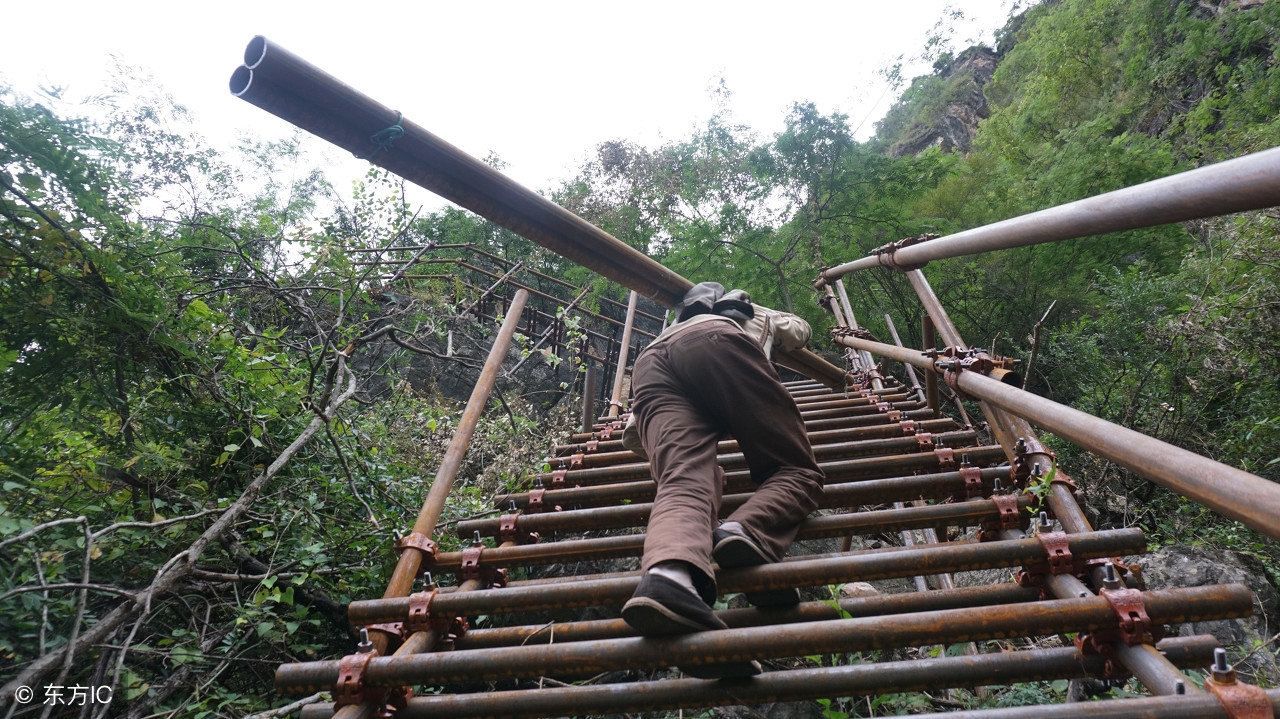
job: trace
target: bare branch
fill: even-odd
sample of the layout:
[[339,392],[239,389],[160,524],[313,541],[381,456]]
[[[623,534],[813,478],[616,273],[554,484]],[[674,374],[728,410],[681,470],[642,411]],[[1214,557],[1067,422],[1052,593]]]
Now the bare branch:
[[195,563],[207,548],[232,527],[255,502],[264,488],[304,446],[336,413],[340,406],[356,393],[357,383],[354,373],[347,370],[345,374],[348,381],[347,387],[313,418],[298,436],[274,461],[246,486],[239,498],[188,548],[174,557],[159,571],[149,587],[111,610],[73,642],[32,662],[21,672],[0,688],[0,701],[11,701],[17,688],[39,684],[65,657],[66,652],[75,653],[92,645],[102,642],[137,614],[144,616],[149,613],[152,597],[170,590],[189,574]]
[[136,596],[136,593],[113,585],[98,584],[79,582],[65,582],[48,584],[20,586],[0,594],[0,601],[16,595],[33,592],[41,592],[66,589],[73,589],[101,591],[131,598]]
[[171,518],[155,522],[139,522],[135,521],[115,523],[93,533],[92,538],[96,540],[108,533],[118,529],[131,527],[150,528],[170,525],[201,517],[221,511],[219,508],[210,508],[194,514]]
[[321,701],[323,697],[323,693],[317,693],[279,708],[244,716],[244,719],[275,719],[289,715],[307,705]]
[[35,526],[25,532],[0,543],[0,550],[9,545],[22,541],[34,536],[43,530],[57,526],[69,524],[87,524],[88,519],[84,516],[73,518],[66,518],[43,523]]

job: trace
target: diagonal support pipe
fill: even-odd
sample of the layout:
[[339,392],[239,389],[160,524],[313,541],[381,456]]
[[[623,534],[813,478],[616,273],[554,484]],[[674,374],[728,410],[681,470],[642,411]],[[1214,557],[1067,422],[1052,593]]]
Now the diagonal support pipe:
[[[513,297],[510,308],[496,338],[456,430],[413,527],[411,535],[430,539],[434,534],[446,500],[469,447],[469,443],[493,388],[529,294],[521,289]],[[384,595],[387,599],[408,596],[428,554],[422,546],[407,545],[401,553]],[[386,652],[387,637],[376,633],[371,639],[379,653]]]
[[[974,372],[960,371],[957,377],[957,385],[963,392],[1018,416],[1163,486],[1202,504],[1227,517],[1239,521],[1272,538],[1280,539],[1280,485],[1257,476],[1215,461]],[[851,337],[841,337],[839,343],[865,349],[926,370],[942,373],[932,360],[915,351]]]

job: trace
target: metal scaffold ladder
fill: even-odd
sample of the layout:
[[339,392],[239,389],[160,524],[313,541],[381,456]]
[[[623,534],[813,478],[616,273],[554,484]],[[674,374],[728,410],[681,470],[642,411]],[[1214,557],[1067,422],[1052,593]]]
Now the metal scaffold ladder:
[[[1280,485],[1020,390],[1011,361],[965,343],[920,269],[933,260],[1280,205],[1280,150],[1271,150],[946,237],[909,238],[878,249],[869,257],[826,269],[814,284],[834,319],[833,343],[847,352],[848,372],[807,351],[782,352],[777,363],[812,379],[787,382],[826,480],[818,511],[799,525],[798,541],[812,551],[759,567],[715,572],[721,596],[800,587],[808,600],[786,610],[727,606],[716,613],[730,628],[662,638],[638,636],[617,614],[640,580],[636,567],[656,486],[647,463],[620,445],[625,413],[621,398],[637,293],[670,308],[693,283],[261,37],[252,40],[231,82],[232,93],[455,202],[633,291],[622,342],[617,347],[613,401],[594,425],[551,449],[549,465],[527,490],[494,498],[499,517],[458,522],[459,551],[440,550],[440,514],[532,289],[523,286],[509,299],[503,325],[416,522],[396,546],[400,558],[383,596],[350,603],[349,618],[365,638],[348,657],[280,666],[274,684],[284,695],[331,691],[334,702],[306,706],[302,717],[538,717],[599,715],[940,690],[1058,679],[1137,679],[1150,697],[954,713],[966,717],[1274,717],[1280,695],[1238,681],[1215,637],[1171,635],[1168,626],[1250,615],[1253,593],[1239,584],[1146,590],[1131,558],[1147,552],[1147,540],[1138,528],[1095,530],[1079,505],[1074,482],[1036,432],[1056,435],[1273,538],[1280,538]],[[873,266],[902,271],[927,312],[923,348],[904,348],[887,316],[894,344],[875,341],[855,320],[841,277]],[[753,487],[737,443],[728,437],[718,445],[726,515],[745,501]],[[754,660],[766,665],[759,677],[716,680],[683,677],[678,670]],[[839,584],[898,580],[915,591],[832,597]],[[487,279],[508,282],[515,268],[478,270]],[[1002,582],[974,583],[971,572],[999,570]],[[1203,688],[1183,672],[1208,667]],[[939,408],[944,393],[955,403],[954,419]],[[883,362],[902,363],[905,378],[891,376]],[[399,128],[393,143],[382,130]]]

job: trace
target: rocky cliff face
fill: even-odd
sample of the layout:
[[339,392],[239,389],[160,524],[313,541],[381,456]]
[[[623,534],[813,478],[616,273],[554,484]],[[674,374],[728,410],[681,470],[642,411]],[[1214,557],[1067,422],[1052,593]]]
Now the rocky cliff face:
[[960,53],[937,74],[948,86],[947,99],[940,112],[929,123],[912,127],[904,136],[890,147],[889,154],[895,157],[918,154],[931,147],[938,147],[945,151],[966,152],[970,148],[979,122],[991,114],[982,88],[992,79],[1000,56],[994,51],[981,46],[974,46]]
[[[878,129],[882,150],[893,157],[918,154],[936,146],[944,151],[966,153],[971,147],[979,123],[991,115],[984,89],[991,80],[1000,61],[1017,43],[1028,16],[1025,12],[1010,19],[1007,25],[997,33],[998,43],[995,50],[980,46],[970,47],[949,60],[935,65],[935,74],[926,78],[918,78],[881,123]],[[1213,79],[1205,77],[1172,78],[1171,103],[1151,108],[1147,115],[1139,120],[1135,130],[1156,136],[1164,130],[1171,116],[1185,111],[1213,89]],[[1171,0],[1172,6],[1185,5],[1192,16],[1202,18],[1218,17],[1235,12],[1254,10],[1264,5],[1265,0]],[[1040,0],[1039,7],[1060,5],[1064,0]]]

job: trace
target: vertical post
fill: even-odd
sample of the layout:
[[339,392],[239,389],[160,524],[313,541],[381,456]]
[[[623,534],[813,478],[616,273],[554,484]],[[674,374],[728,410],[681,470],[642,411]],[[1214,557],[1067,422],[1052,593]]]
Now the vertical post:
[[[920,385],[918,377],[913,366],[904,362],[904,366],[913,389],[917,392],[917,395],[924,395]],[[890,315],[886,313],[884,319],[894,341],[897,346],[904,347]],[[920,400],[925,398],[920,396]]]
[[825,293],[830,308],[836,320],[837,324],[841,327],[847,327],[849,326],[842,309],[832,289],[829,285],[824,285],[823,289]]
[[[944,573],[933,576],[940,589],[952,589],[954,585],[950,574]],[[894,341],[897,346],[904,347],[903,343],[889,314],[885,314],[884,319]],[[903,363],[913,387],[919,395],[922,391],[913,365]],[[925,528],[923,532],[926,544],[935,544],[939,541],[936,531],[930,528]],[[918,591],[928,591],[929,587],[924,577],[916,576],[915,580]],[[915,538],[911,530],[903,530],[902,534],[905,546],[910,546],[914,542],[906,540]],[[902,509],[905,505],[901,502],[895,502],[894,509]],[[923,506],[926,504],[921,500],[913,502],[913,506]]]
[[[1022,450],[1029,457],[1040,457],[1045,464],[1044,470],[1055,469],[1053,455],[1044,451],[1031,426],[1025,419],[984,402],[980,402],[981,408],[1007,455],[1012,461],[1017,453],[1016,446],[1021,439],[1028,446]],[[1159,653],[1119,651],[1116,658],[1143,682],[1148,689],[1158,694],[1173,686],[1174,681],[1185,681],[1183,674]],[[946,343],[951,347],[966,348],[963,340],[921,271],[915,270],[905,273]],[[1068,532],[1088,531],[1089,523],[1067,487],[1055,482],[1047,502]],[[1094,567],[1095,583],[1101,578],[1102,567]]]
[[[523,288],[515,294],[455,432],[412,529],[411,536],[419,540],[404,546],[383,598],[395,598],[409,596],[427,551],[412,544],[423,544],[433,536],[447,497],[469,447],[469,443],[496,381],[498,372],[507,352],[529,295]],[[372,639],[379,653],[386,653],[387,637],[378,631]]]
[[613,390],[610,405],[607,416],[614,419],[618,416],[622,398],[622,393],[635,315],[639,294],[632,290],[629,297],[628,307],[619,352],[619,357],[614,378]]
[[[849,324],[845,317],[844,313],[835,294],[830,285],[824,285],[823,289],[825,293],[830,308],[835,318],[838,325],[843,328],[849,327]],[[844,350],[850,366],[850,370],[854,372],[859,372],[863,369],[859,353],[855,349],[846,347]]]
[[[855,330],[859,328],[841,280],[835,282],[837,288],[846,319],[850,328]],[[869,351],[859,350],[858,353],[865,371],[870,372],[876,370],[876,362]],[[873,376],[871,383],[873,390],[882,390],[884,386],[882,380]]]
[[[925,372],[925,388],[927,405],[933,412],[935,417],[940,416],[940,395],[937,375],[933,372]],[[936,349],[936,337],[934,325],[929,315],[925,314],[922,318],[922,342],[924,350]]]
[[597,368],[589,353],[585,353],[586,370],[584,380],[582,414],[582,432],[587,433],[591,432],[596,420],[595,407],[595,398],[597,391]]
[[[860,329],[852,310],[851,304],[844,286],[842,280],[836,280],[835,285],[849,325],[853,329]],[[871,371],[877,365],[869,351],[860,351],[859,354],[867,371]],[[874,388],[882,390],[882,386]]]
[[601,362],[602,375],[601,380],[600,395],[599,399],[607,404],[608,400],[607,394],[611,392],[611,388],[613,383],[613,373],[615,369],[615,359],[617,355],[618,345],[618,341],[612,337],[608,337],[605,354]]

